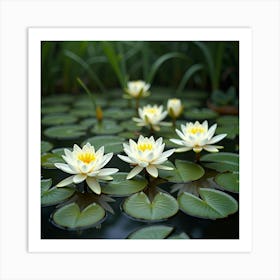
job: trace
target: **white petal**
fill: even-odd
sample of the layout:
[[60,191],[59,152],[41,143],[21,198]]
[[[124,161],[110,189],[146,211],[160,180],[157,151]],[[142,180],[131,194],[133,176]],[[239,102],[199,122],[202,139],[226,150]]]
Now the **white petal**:
[[80,152],[83,150],[76,144],[74,144],[73,149],[75,152]]
[[57,163],[53,164],[59,169],[67,173],[72,174],[76,174],[77,172],[73,170],[69,167],[69,165],[61,163]]
[[184,141],[183,140],[175,139],[170,139],[170,141],[178,145],[184,145]]
[[109,154],[104,155],[102,163],[100,164],[100,168],[101,168],[107,164],[111,159],[113,157],[113,153],[109,153]]
[[96,179],[95,178],[87,177],[86,181],[89,187],[94,193],[99,194],[101,193],[101,189],[100,185]]
[[175,130],[177,134],[181,139],[185,139],[186,138],[185,135],[179,130],[177,129]]
[[113,177],[111,176],[102,176],[98,177],[100,176],[96,177],[101,180],[113,180]]
[[217,124],[213,124],[215,125],[212,125],[208,131],[208,139],[211,139],[213,136],[217,127]]
[[120,159],[128,163],[136,163],[132,161],[129,157],[121,155],[117,155]]
[[147,172],[152,176],[154,177],[158,177],[158,170],[154,165],[150,165],[146,167]]
[[73,177],[73,182],[76,184],[81,183],[83,181],[87,178],[87,175],[83,174],[78,174]]
[[116,168],[103,168],[105,169],[101,169],[98,174],[98,178],[100,176],[106,176],[114,174],[118,172],[120,170]]
[[219,134],[221,135],[217,135],[211,139],[209,139],[211,140],[206,143],[208,144],[214,144],[218,142],[227,136],[227,134]]
[[219,150],[213,146],[209,145],[207,145],[203,147],[206,151],[211,152],[219,152]]
[[74,182],[73,181],[74,176],[69,176],[71,177],[68,177],[60,182],[55,186],[59,187],[63,187],[68,185]]
[[181,147],[183,148],[179,148],[174,151],[176,152],[183,152],[187,151],[192,150],[192,147]]
[[166,157],[166,158],[172,155],[175,151],[175,149],[172,149],[168,150],[162,153],[161,156],[162,157]]
[[156,168],[164,170],[173,170],[174,168],[168,166],[160,165],[156,165],[155,164]]
[[193,147],[193,151],[197,153],[198,153],[202,151],[202,147]]
[[127,179],[131,179],[132,178],[138,174],[143,170],[143,167],[137,166],[133,168],[127,176]]

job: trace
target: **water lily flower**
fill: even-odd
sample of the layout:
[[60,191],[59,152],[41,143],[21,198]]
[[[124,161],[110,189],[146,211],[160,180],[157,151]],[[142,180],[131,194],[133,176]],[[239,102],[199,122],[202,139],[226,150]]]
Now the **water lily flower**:
[[109,175],[111,175],[119,171],[117,168],[103,168],[111,159],[114,153],[109,153],[104,155],[104,146],[100,147],[96,152],[95,149],[89,142],[81,148],[75,144],[72,153],[69,149],[64,149],[65,155],[61,156],[65,160],[66,164],[60,163],[53,164],[59,169],[65,172],[73,175],[63,180],[57,184],[57,187],[63,187],[73,183],[77,184],[83,182],[85,179],[89,187],[94,193],[99,194],[101,193],[101,188],[98,180],[110,180],[114,179]]
[[156,141],[152,135],[150,138],[140,135],[138,139],[137,143],[131,139],[129,141],[129,145],[123,142],[124,151],[128,156],[118,155],[120,159],[131,164],[134,167],[127,176],[127,179],[131,179],[139,173],[145,168],[148,173],[153,177],[158,177],[158,169],[168,170],[172,170],[173,168],[167,166],[161,165],[166,162],[168,157],[174,153],[175,149],[171,149],[163,152],[165,145],[162,141],[162,137],[158,138]]
[[151,127],[152,130],[159,131],[160,129],[160,125],[164,125],[167,126],[172,124],[166,122],[162,122],[162,121],[167,115],[167,111],[163,111],[163,107],[162,105],[158,106],[157,105],[151,106],[152,105],[148,105],[138,109],[138,113],[140,118],[133,118],[134,121],[137,122],[137,126],[146,126]]
[[201,125],[197,120],[195,123],[186,123],[186,125],[181,125],[181,131],[176,128],[176,132],[182,140],[176,139],[170,139],[170,141],[176,144],[180,145],[185,147],[176,149],[176,152],[182,152],[192,150],[197,153],[200,153],[203,149],[209,152],[217,152],[224,146],[211,145],[218,142],[227,136],[227,134],[222,134],[214,136],[215,131],[217,127],[217,124],[212,125],[208,130],[208,122],[204,121]]
[[174,98],[170,99],[169,99],[167,103],[167,110],[169,115],[174,119],[178,118],[181,114],[183,110],[183,107],[180,99]]
[[143,82],[145,81],[139,80],[137,81],[131,81],[127,83],[127,87],[125,90],[125,91],[130,97],[135,98],[140,98],[148,96],[149,94],[148,89],[149,91],[150,85],[150,84]]

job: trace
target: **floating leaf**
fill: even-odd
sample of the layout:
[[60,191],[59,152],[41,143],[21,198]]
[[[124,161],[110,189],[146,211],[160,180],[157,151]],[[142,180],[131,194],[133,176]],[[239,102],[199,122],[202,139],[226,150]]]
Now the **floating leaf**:
[[89,107],[90,108],[84,108],[81,107],[77,108],[71,110],[71,114],[77,117],[93,117],[95,116],[95,112],[94,109]]
[[167,237],[173,230],[173,227],[166,226],[162,225],[157,225],[153,226],[150,226],[139,229],[131,234],[126,238],[130,239],[163,239]]
[[66,148],[57,148],[52,150],[52,153],[57,155],[60,156],[64,155],[65,154],[64,150],[67,149],[71,151],[74,149],[68,147]]
[[76,230],[88,228],[95,226],[103,220],[105,216],[105,212],[102,207],[95,203],[90,204],[86,208],[81,211],[79,207],[76,203],[70,203],[60,208],[54,212],[53,217],[53,223],[59,227],[66,228],[72,230]]
[[74,123],[78,120],[77,119],[76,117],[69,114],[51,114],[49,115],[45,115],[42,119],[42,124],[47,125],[61,125],[65,124]]
[[[169,171],[165,170],[161,170],[159,171],[160,177],[166,179],[170,182],[179,183],[194,181],[199,179],[203,176],[205,172],[203,168],[199,165],[188,161],[179,160],[175,160],[175,165],[174,169]],[[167,165],[169,164],[164,164]]]
[[217,119],[216,121],[218,125],[222,125],[227,126],[235,125],[238,126],[239,124],[239,117],[237,116],[222,116],[218,118]]
[[125,131],[127,132],[122,132],[118,134],[118,136],[128,139],[136,139],[140,136],[138,134],[130,131]]
[[182,193],[178,198],[179,205],[181,210],[186,213],[192,216],[208,219],[213,219],[224,218],[231,214],[235,213],[238,209],[238,204],[236,200],[232,197],[225,193],[224,192],[212,189],[200,188],[199,193],[202,199],[201,199],[196,196],[186,192]]
[[51,188],[52,183],[52,179],[47,179],[45,180],[41,180],[41,205],[44,206],[48,206],[57,204],[64,201],[68,198],[72,196],[74,194],[75,190],[74,188],[67,187],[61,188],[57,188],[55,187]]
[[216,132],[216,134],[225,134],[223,133],[227,134],[226,138],[233,140],[239,133],[239,128],[238,126],[233,124],[234,125],[222,126],[217,127]]
[[[123,108],[128,107],[128,100],[120,99],[115,99],[117,100],[113,100],[110,102],[110,106],[112,107],[116,107]],[[122,95],[121,93],[120,96]]]
[[41,154],[42,154],[50,150],[50,148],[51,150],[53,146],[52,143],[45,141],[41,141]]
[[50,169],[56,169],[56,166],[55,168],[54,163],[65,163],[61,156],[57,155],[58,154],[47,153],[41,156],[41,165],[43,168]]
[[54,105],[50,106],[43,106],[41,110],[42,114],[48,114],[61,113],[65,112],[69,110],[69,106],[65,105]]
[[106,184],[106,185],[102,186],[102,192],[106,194],[109,194],[119,196],[124,196],[133,194],[142,190],[146,187],[147,183],[147,180],[142,177],[143,176],[138,175],[129,180],[126,179],[128,173],[119,172],[111,177],[114,179]]
[[110,120],[103,120],[102,123],[97,123],[91,131],[92,133],[97,134],[114,134],[123,131],[123,128],[118,124],[114,121]]
[[157,193],[152,202],[149,199],[145,193],[141,192],[132,195],[125,200],[123,206],[124,211],[130,216],[134,218],[143,220],[152,221],[162,220],[170,217],[176,214],[178,210],[178,204],[176,200],[171,195],[161,192]]
[[174,234],[167,238],[170,239],[190,239],[190,237],[184,232],[183,232],[179,234]]
[[215,182],[219,185],[224,189],[228,191],[238,193],[239,191],[239,174],[233,173],[221,173],[223,174],[218,174],[215,178]]
[[102,146],[104,146],[106,154],[107,153],[111,152],[115,153],[118,153],[122,151],[123,149],[122,143],[123,144],[125,140],[125,138],[117,136],[96,136],[88,139],[83,142],[82,145],[84,145],[88,142],[96,148],[94,149],[98,149]]
[[202,156],[200,160],[200,161],[205,162],[209,162],[211,163],[203,164],[208,168],[213,169],[219,171],[219,172],[232,171],[238,172],[239,170],[239,155],[234,153],[220,152],[218,153],[210,153]]
[[93,126],[97,124],[97,122],[98,122],[96,118],[89,118],[82,120],[80,123],[83,127],[88,128]]
[[44,97],[43,101],[42,99],[42,104],[50,104],[65,103],[69,103],[73,102],[73,97],[69,95],[56,95],[54,96]]
[[48,128],[44,131],[44,135],[45,135],[50,138],[63,139],[76,139],[86,134],[85,133],[84,128],[78,125],[64,125],[62,126],[56,126]]
[[141,128],[135,124],[137,123],[131,120],[127,120],[129,121],[125,121],[120,123],[121,127],[123,127],[124,130],[133,131],[137,131]]
[[135,111],[130,109],[111,108],[110,108],[104,111],[104,117],[107,118],[107,117],[110,118],[118,120],[130,119],[135,115]]
[[186,111],[184,114],[185,117],[189,119],[200,120],[207,120],[216,118],[218,115],[217,113],[209,109],[205,108],[200,109],[194,108],[196,109],[191,109]]

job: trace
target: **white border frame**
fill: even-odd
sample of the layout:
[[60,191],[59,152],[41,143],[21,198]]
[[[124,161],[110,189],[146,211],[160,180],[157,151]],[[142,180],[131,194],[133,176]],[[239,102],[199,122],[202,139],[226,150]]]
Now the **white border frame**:
[[[252,142],[252,130],[247,128],[252,128],[252,61],[251,30],[247,28],[185,28],[181,27],[173,28],[156,28],[152,27],[146,28],[29,28],[29,53],[28,57],[29,71],[28,79],[29,89],[29,158],[28,162],[29,180],[29,252],[162,252],[250,252],[252,244],[252,196],[251,192],[252,180],[252,149],[246,149]],[[240,232],[239,239],[225,240],[167,240],[116,240],[96,239],[88,240],[74,239],[68,240],[41,239],[40,208],[40,158],[40,138],[41,132],[40,97],[38,93],[41,89],[41,41],[57,41],[81,41],[85,40],[92,41],[131,41],[135,40],[150,41],[239,41],[239,73],[240,103],[240,200],[239,204],[240,210],[239,214]]]

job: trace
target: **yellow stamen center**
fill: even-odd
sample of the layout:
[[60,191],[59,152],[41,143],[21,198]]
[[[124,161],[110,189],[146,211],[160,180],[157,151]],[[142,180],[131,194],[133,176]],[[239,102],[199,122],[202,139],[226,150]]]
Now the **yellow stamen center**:
[[204,128],[200,126],[195,126],[197,127],[193,127],[188,129],[188,133],[195,134],[200,133],[204,133],[205,131],[205,129]]
[[145,113],[154,114],[158,111],[154,108],[149,108],[145,110],[147,112]]
[[96,159],[95,154],[87,152],[83,153],[81,153],[78,155],[78,159],[87,164],[88,164],[95,160]]
[[153,149],[153,145],[150,143],[141,143],[137,145],[138,150],[142,151],[143,152],[147,150],[149,150],[149,151]]

